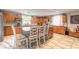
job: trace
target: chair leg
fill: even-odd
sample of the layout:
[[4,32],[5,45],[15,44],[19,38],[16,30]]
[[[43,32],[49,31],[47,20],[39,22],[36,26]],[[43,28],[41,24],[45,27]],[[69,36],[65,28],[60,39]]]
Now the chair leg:
[[29,40],[29,48],[31,48],[31,40]]
[[37,48],[39,48],[39,44],[37,39],[36,42],[37,40]]
[[45,39],[47,42],[48,38],[48,34],[45,35]]

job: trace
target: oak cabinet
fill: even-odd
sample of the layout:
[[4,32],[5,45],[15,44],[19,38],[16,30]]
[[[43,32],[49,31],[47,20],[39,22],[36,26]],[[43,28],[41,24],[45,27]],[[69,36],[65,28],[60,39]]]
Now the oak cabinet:
[[12,26],[4,26],[4,36],[13,35],[13,31],[11,27]]
[[39,18],[35,17],[32,17],[32,22],[40,23],[39,22]]
[[55,26],[53,26],[53,32],[56,33],[58,32],[58,28]]
[[64,26],[60,26],[58,29],[58,33],[61,34],[65,34],[65,27]]
[[65,27],[63,26],[53,26],[53,31],[54,33],[65,34]]
[[20,26],[16,26],[16,28],[15,26],[16,34],[21,34],[21,27]]
[[22,18],[21,15],[17,15],[12,13],[5,13],[3,14],[4,18],[4,21],[7,23],[12,23],[16,21],[16,19],[21,19]]
[[13,35],[13,30],[11,26],[12,25],[16,26],[15,28],[16,34],[22,33],[21,32],[21,28],[17,26],[22,26],[21,25],[21,17],[22,19],[21,15],[18,15],[14,13],[5,12],[3,15],[5,24],[4,27],[4,34],[5,36],[12,35]]
[[44,17],[46,18],[43,18],[43,22],[48,22],[49,18],[48,20],[48,17]]
[[40,23],[47,22],[48,22],[48,17],[32,17],[32,22]]
[[[13,35],[13,31],[11,27],[12,26],[4,26],[4,36]],[[21,32],[21,27],[17,26],[15,28],[16,34],[20,34]]]
[[43,18],[39,18],[39,22],[41,23],[44,22]]
[[75,32],[69,31],[69,35],[75,37],[79,38],[79,32]]
[[10,22],[14,22],[15,18],[14,20],[15,15],[14,17],[13,15],[8,13],[9,14],[4,14],[4,21],[8,23]]

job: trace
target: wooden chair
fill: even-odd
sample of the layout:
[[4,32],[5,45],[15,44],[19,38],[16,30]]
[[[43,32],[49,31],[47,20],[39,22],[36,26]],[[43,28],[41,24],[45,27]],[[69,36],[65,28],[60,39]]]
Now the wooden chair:
[[38,29],[39,33],[39,46],[45,42],[44,30],[44,26],[40,26]]
[[38,28],[36,26],[32,26],[34,27],[31,27],[29,39],[29,48],[37,48],[38,46]]
[[48,39],[48,35],[49,29],[48,25],[45,25],[44,27],[44,31],[45,41],[49,40]]
[[28,47],[28,40],[25,36],[24,38],[17,39],[16,42],[16,48],[23,49],[29,48]]
[[13,35],[13,43],[14,43],[12,47],[15,49],[17,48],[21,49],[28,48],[28,41],[27,37],[23,36],[25,35],[19,34],[21,35],[17,34],[16,29],[14,25],[10,25],[12,29]]

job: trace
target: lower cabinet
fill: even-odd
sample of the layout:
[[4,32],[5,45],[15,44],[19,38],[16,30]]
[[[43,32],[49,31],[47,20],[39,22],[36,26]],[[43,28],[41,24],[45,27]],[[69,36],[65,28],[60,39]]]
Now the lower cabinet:
[[69,35],[75,37],[79,38],[79,32],[73,32],[69,31]]
[[53,31],[54,33],[65,34],[65,27],[63,26],[53,26]]
[[22,31],[20,26],[16,26],[15,28],[16,32],[16,34],[20,34],[21,32]]
[[4,36],[13,35],[13,31],[11,27],[12,26],[4,26]]
[[[4,36],[13,35],[13,31],[11,27],[12,26],[4,26]],[[17,27],[19,26],[15,27],[16,33],[16,34],[20,34],[21,32],[21,27]]]

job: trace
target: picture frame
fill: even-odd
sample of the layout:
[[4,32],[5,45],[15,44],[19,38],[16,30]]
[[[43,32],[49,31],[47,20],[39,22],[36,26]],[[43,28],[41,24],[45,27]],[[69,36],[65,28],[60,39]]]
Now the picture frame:
[[73,24],[79,24],[79,15],[73,15],[72,17],[71,15],[70,23]]

